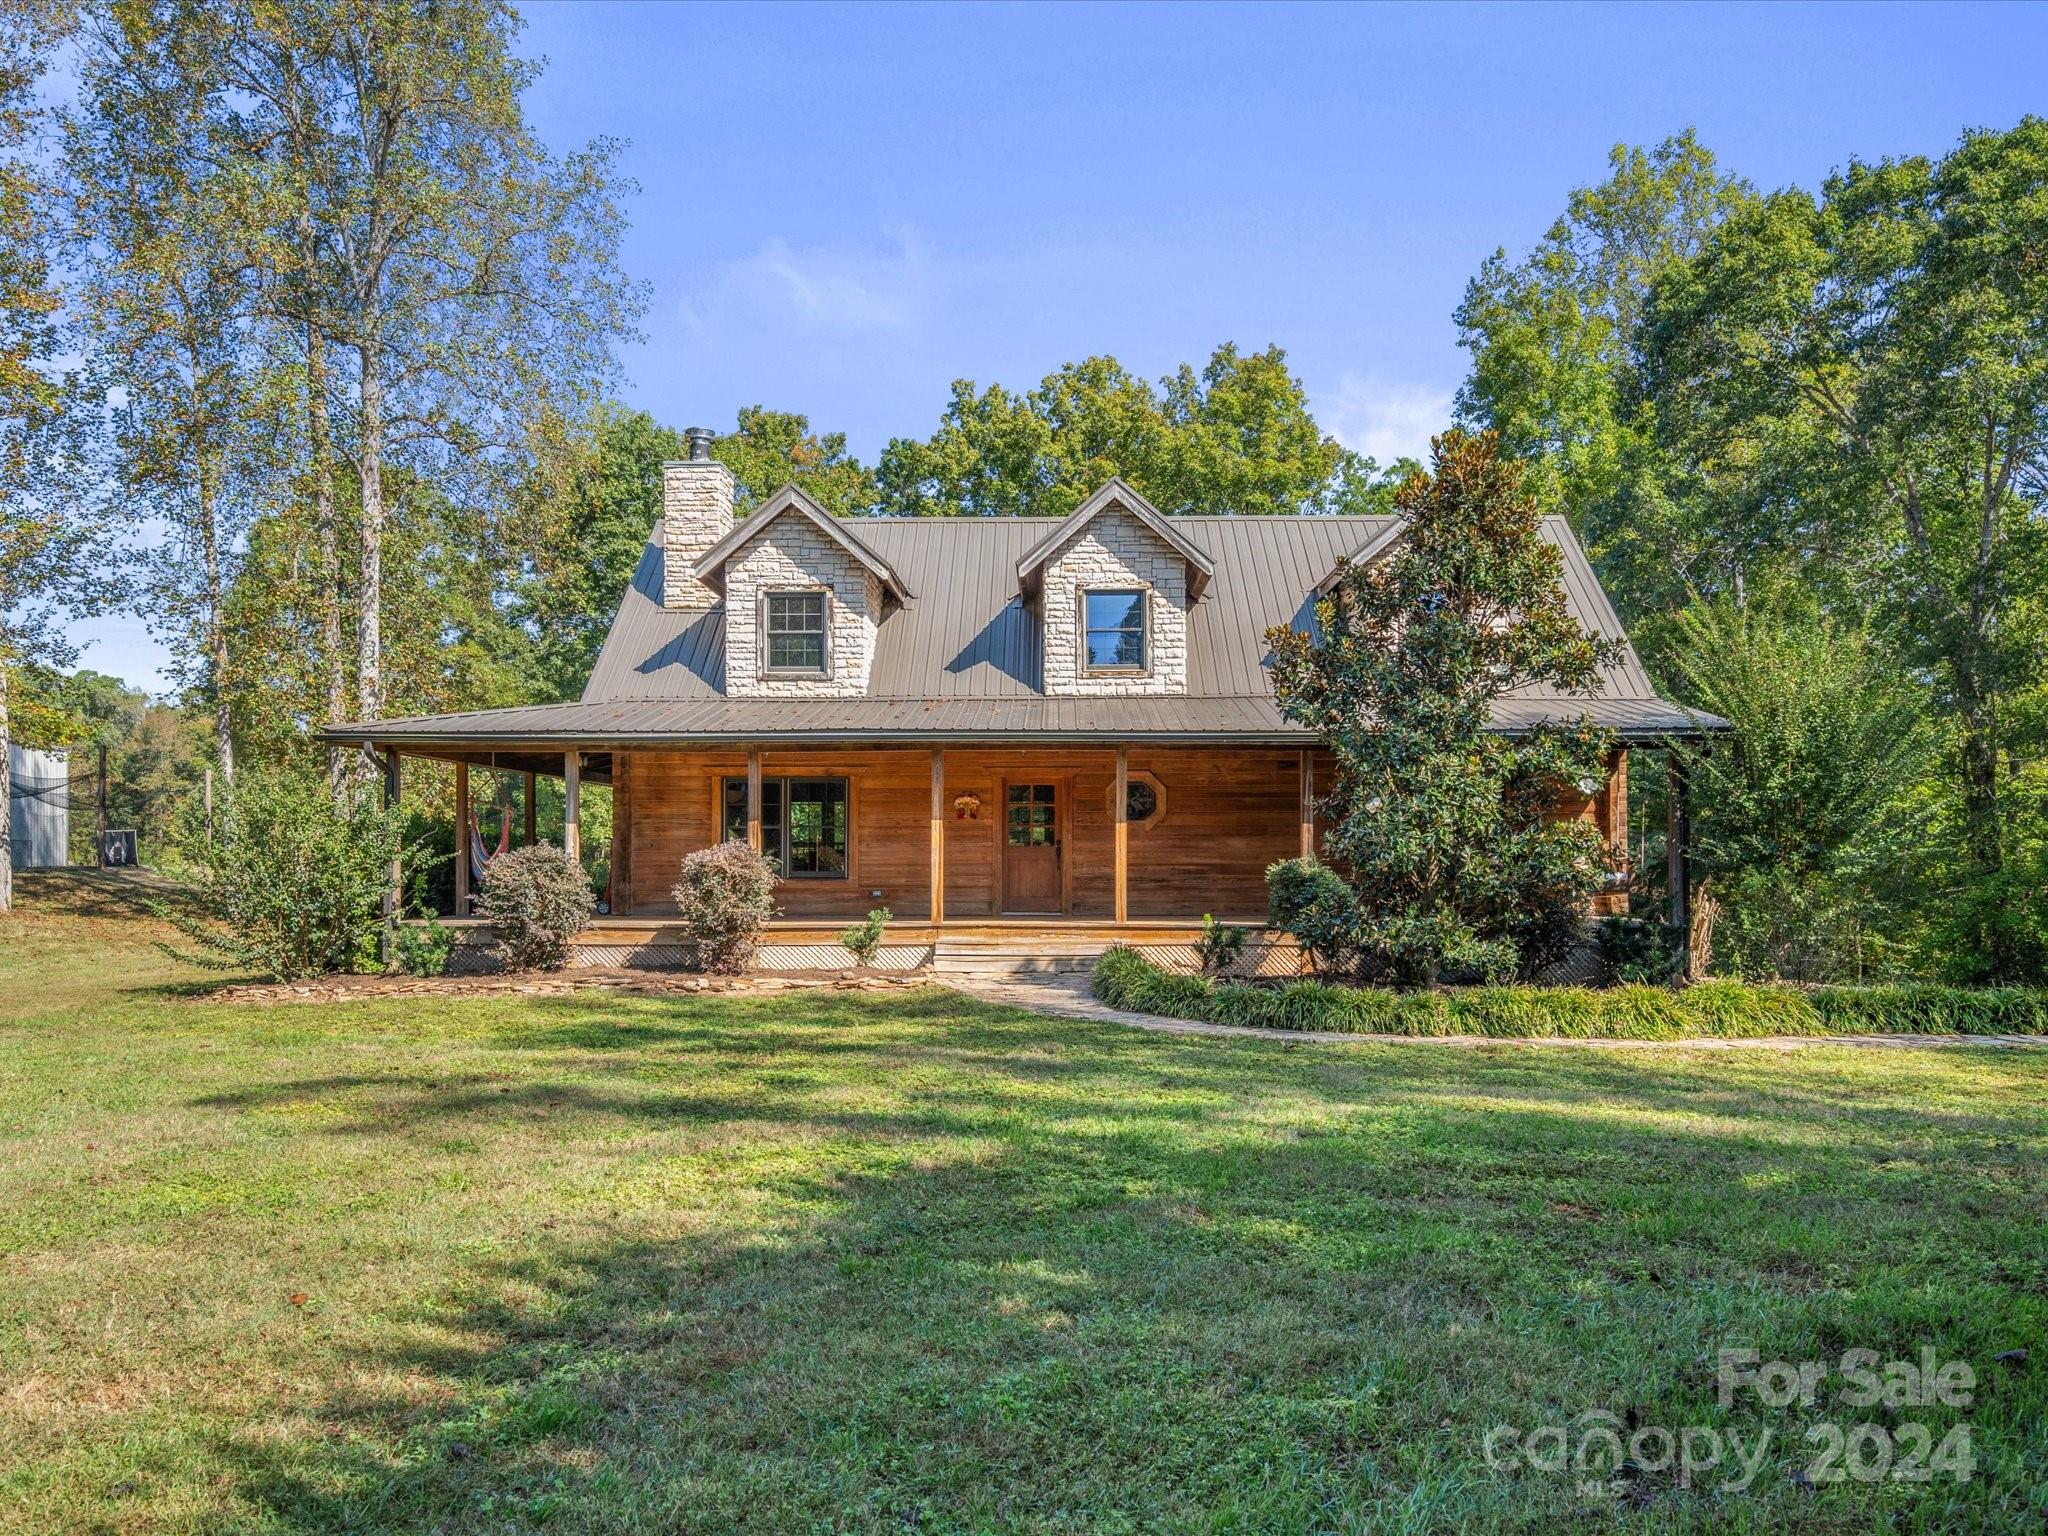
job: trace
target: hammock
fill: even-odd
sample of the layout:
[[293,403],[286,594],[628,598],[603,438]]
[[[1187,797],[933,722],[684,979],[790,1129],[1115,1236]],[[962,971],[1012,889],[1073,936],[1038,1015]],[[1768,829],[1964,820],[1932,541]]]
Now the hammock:
[[472,869],[478,876],[492,858],[507,851],[510,845],[511,827],[511,807],[508,801],[501,801],[499,805],[501,816],[500,833],[496,849],[487,852],[483,843],[480,824],[474,806],[469,811],[470,860]]

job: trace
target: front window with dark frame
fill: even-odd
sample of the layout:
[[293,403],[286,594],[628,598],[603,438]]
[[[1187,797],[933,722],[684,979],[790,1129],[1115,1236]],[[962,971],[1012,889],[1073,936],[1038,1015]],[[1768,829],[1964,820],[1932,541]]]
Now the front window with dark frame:
[[1088,672],[1143,672],[1147,667],[1146,591],[1139,589],[1107,589],[1083,591],[1084,665]]
[[[783,878],[848,878],[849,806],[848,781],[843,778],[762,778],[762,852]],[[723,836],[729,840],[747,840],[747,780],[741,776],[722,780]]]
[[826,671],[826,622],[827,594],[821,590],[774,592],[765,593],[764,610],[766,633],[767,668],[769,672],[821,675]]

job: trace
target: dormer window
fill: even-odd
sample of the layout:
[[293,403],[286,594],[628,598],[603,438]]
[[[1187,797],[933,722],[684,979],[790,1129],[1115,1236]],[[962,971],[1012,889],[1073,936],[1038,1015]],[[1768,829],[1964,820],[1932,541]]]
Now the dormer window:
[[799,676],[825,676],[828,670],[826,613],[828,597],[823,590],[771,591],[763,594],[763,627],[766,638],[766,671],[772,675]]
[[1143,589],[1121,588],[1089,590],[1082,592],[1085,634],[1084,671],[1095,674],[1143,674],[1149,666],[1147,593]]

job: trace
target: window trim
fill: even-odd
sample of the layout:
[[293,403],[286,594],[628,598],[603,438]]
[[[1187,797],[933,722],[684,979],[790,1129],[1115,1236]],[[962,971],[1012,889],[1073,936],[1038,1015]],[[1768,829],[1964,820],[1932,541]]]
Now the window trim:
[[[1143,820],[1126,818],[1126,826],[1133,832],[1148,832],[1164,822],[1168,809],[1168,797],[1166,787],[1154,773],[1147,769],[1132,767],[1126,773],[1127,791],[1129,785],[1144,783],[1154,792],[1154,812]],[[1113,824],[1116,816],[1116,795],[1115,780],[1112,776],[1105,791],[1104,803],[1106,813]]]
[[[1098,585],[1077,584],[1076,599],[1077,660],[1081,677],[1147,678],[1153,675],[1154,643],[1153,588],[1150,582],[1133,581]],[[1144,661],[1138,666],[1113,665],[1100,667],[1091,663],[1087,603],[1090,595],[1132,593],[1140,597],[1141,633]]]
[[[762,779],[764,810],[763,830],[766,843],[767,825],[765,813],[769,784],[779,785],[780,822],[778,827],[780,859],[776,867],[776,880],[825,881],[851,881],[855,878],[854,853],[856,830],[853,778],[845,773],[809,773],[765,774]],[[793,870],[790,866],[790,796],[788,786],[793,782],[823,782],[841,785],[846,823],[844,867],[838,872]],[[745,795],[746,774],[719,773],[714,779],[713,794],[721,840],[726,834],[726,798],[729,786],[737,785]],[[744,841],[744,825],[738,836]]]
[[[756,622],[758,674],[765,677],[830,680],[833,676],[834,590],[828,585],[812,585],[763,587],[757,594]],[[804,595],[817,594],[822,597],[821,663],[817,668],[772,665],[772,637],[768,621],[769,599],[773,596]]]

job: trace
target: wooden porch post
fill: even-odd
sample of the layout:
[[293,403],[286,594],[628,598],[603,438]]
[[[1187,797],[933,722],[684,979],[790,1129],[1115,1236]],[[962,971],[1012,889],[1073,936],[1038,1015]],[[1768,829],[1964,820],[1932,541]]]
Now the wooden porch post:
[[934,748],[930,755],[930,878],[929,920],[934,926],[944,921],[944,846],[945,826],[944,749]]
[[748,844],[758,852],[763,849],[762,816],[762,770],[761,749],[757,746],[749,748],[747,759],[747,796],[746,811]]
[[1683,980],[1690,977],[1690,911],[1689,818],[1686,802],[1687,776],[1684,762],[1675,749],[1667,749],[1667,874],[1669,901],[1669,922],[1674,931],[1679,975]]
[[563,849],[570,859],[580,861],[580,790],[581,750],[573,750],[566,753],[564,759],[565,792]]
[[1315,855],[1313,818],[1314,798],[1312,761],[1310,752],[1305,749],[1300,752],[1298,765],[1300,792],[1299,818],[1300,824],[1299,857],[1310,860]]
[[531,771],[524,773],[524,845],[531,847],[537,842],[537,773]]
[[1626,867],[1629,824],[1628,784],[1629,752],[1626,747],[1616,747],[1612,753],[1607,791],[1608,800],[1607,835],[1618,868]]
[[633,906],[632,867],[632,834],[633,818],[629,755],[616,749],[612,756],[613,814],[613,841],[610,865],[612,885],[611,906],[614,915],[629,915]]
[[[397,953],[396,935],[403,908],[403,880],[402,859],[403,829],[395,834],[389,868],[389,886],[384,899],[385,920],[382,939],[382,959],[388,969],[396,963]],[[400,765],[398,751],[394,747],[385,752],[383,793],[385,809],[395,811],[398,806],[400,793]]]
[[455,888],[454,917],[470,916],[470,889],[471,881],[469,824],[470,820],[469,771],[467,762],[458,761],[455,765],[456,839],[454,870]]
[[1127,866],[1128,838],[1127,804],[1128,798],[1128,749],[1119,745],[1116,755],[1115,785],[1113,805],[1114,849],[1114,921],[1120,925],[1128,921],[1128,870]]

